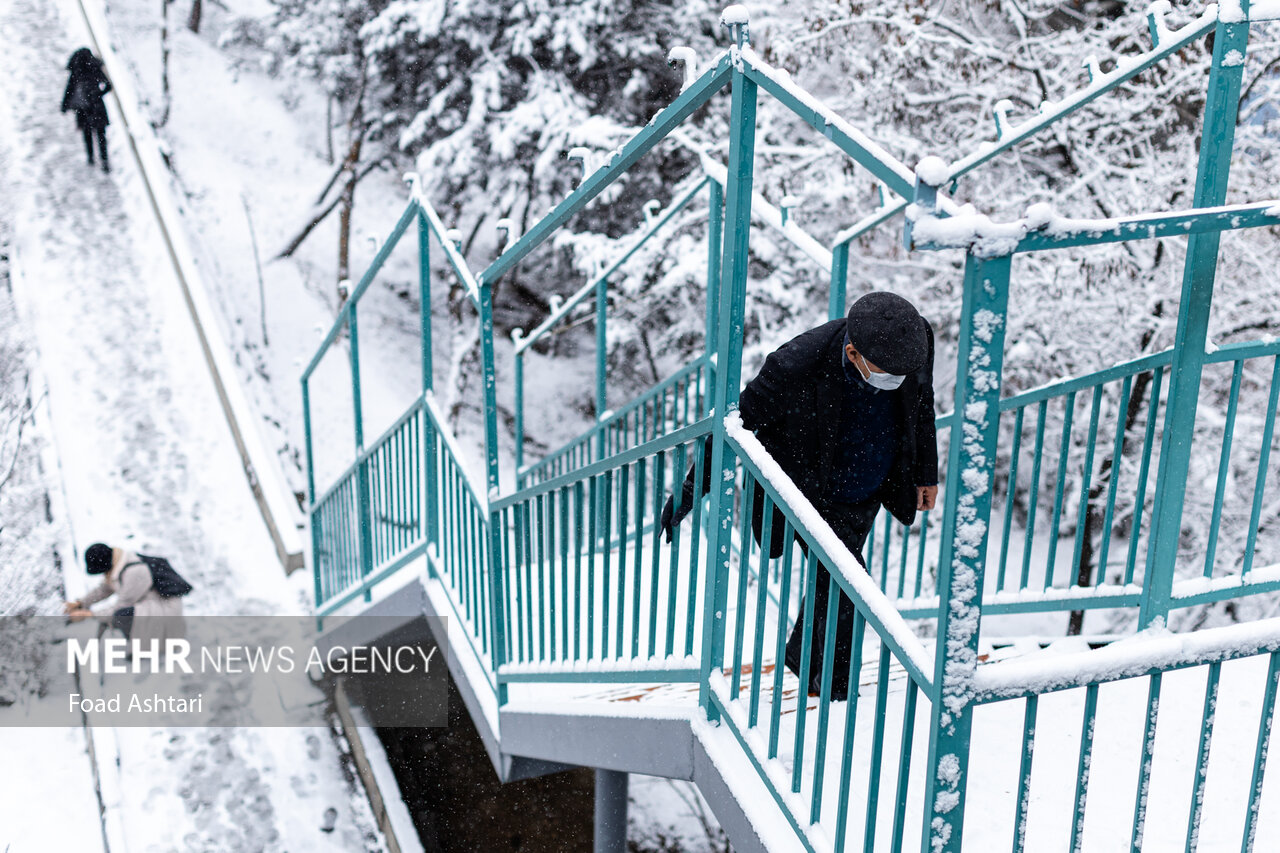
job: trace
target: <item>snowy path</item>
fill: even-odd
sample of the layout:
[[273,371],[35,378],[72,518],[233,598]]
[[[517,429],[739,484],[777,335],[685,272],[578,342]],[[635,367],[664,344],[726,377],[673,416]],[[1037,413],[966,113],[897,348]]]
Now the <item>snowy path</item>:
[[[109,176],[88,168],[72,118],[58,113],[66,55],[86,39],[73,7],[50,0],[17,0],[0,7],[1,68],[8,83],[0,101],[0,149],[22,275],[19,300],[33,333],[49,387],[49,400],[71,527],[79,549],[95,539],[150,548],[168,555],[197,588],[187,601],[189,614],[305,612],[305,584],[285,581],[250,494],[154,225],[144,212],[139,178],[116,126],[108,133],[115,171]],[[118,779],[103,781],[113,791],[128,850],[382,849],[362,789],[348,781],[336,743],[325,729],[131,729],[98,732],[119,753]],[[6,755],[28,736],[23,729],[0,732]],[[338,810],[337,832],[319,831],[327,807]],[[67,786],[81,784],[79,768],[68,772]],[[76,569],[69,572],[69,584],[88,579]],[[42,788],[34,784],[21,793],[38,798]],[[100,765],[112,767],[115,756],[99,756]],[[74,838],[76,847],[101,840]]]

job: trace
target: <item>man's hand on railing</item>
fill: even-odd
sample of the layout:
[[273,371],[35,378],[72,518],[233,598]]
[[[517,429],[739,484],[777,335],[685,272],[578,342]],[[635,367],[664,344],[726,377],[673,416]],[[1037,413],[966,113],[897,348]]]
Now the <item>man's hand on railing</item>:
[[668,497],[662,511],[659,523],[659,530],[665,534],[668,544],[672,541],[674,527],[679,524],[690,512],[693,506],[692,481],[686,480],[682,489],[680,507],[676,510],[674,502],[674,494]]

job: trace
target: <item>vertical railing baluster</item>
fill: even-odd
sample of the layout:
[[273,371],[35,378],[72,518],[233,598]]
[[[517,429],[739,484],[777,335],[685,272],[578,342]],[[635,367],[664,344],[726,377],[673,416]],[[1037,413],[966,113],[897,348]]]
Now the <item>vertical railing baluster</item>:
[[910,528],[902,524],[901,528],[902,534],[901,539],[899,561],[899,573],[898,582],[897,597],[900,601],[904,597],[907,571],[909,548]]
[[1146,708],[1144,733],[1139,771],[1139,779],[1130,849],[1137,852],[1142,849],[1145,822],[1150,791],[1150,780],[1154,750],[1154,744],[1159,710],[1162,673],[1156,672],[1150,676],[1148,699]]
[[816,735],[809,822],[817,824],[821,815],[821,802],[825,772],[827,737],[828,731],[836,649],[839,606],[843,593],[836,580],[835,573],[828,571],[826,619],[823,643],[823,657],[820,678],[818,725]]
[[[674,654],[676,626],[677,598],[679,592],[680,558],[680,525],[672,524],[671,540],[668,544],[668,607],[667,611],[665,656],[670,657]],[[673,502],[673,511],[679,508],[674,503],[682,498],[682,483],[681,478],[686,469],[686,446],[682,444],[675,448],[676,453],[674,466],[671,473]],[[662,533],[659,529],[655,537],[655,547]],[[688,604],[690,616],[692,613],[692,600]],[[692,566],[689,566],[690,575],[694,574]]]
[[546,549],[543,553],[543,565],[546,570],[546,594],[541,612],[542,620],[547,623],[548,636],[548,651],[544,657],[547,662],[553,662],[557,659],[559,615],[557,597],[558,532],[557,527],[557,490],[546,492]]
[[1201,730],[1198,745],[1191,800],[1191,810],[1188,822],[1186,841],[1186,853],[1195,853],[1198,843],[1201,818],[1203,813],[1205,784],[1207,780],[1207,769],[1206,764],[1210,750],[1217,707],[1221,663],[1214,661],[1209,667],[1207,672]]
[[775,641],[775,666],[770,701],[770,719],[767,758],[772,759],[777,756],[784,678],[786,670],[785,657],[792,560],[794,548],[794,532],[789,521],[784,518],[783,534],[783,552],[780,559],[781,565],[781,574],[779,600],[780,606],[777,622],[777,635]]
[[1090,577],[1084,574],[1088,567],[1081,566],[1081,561],[1086,530],[1093,466],[1102,400],[1103,384],[1094,386],[1089,425],[1086,442],[1086,454],[1082,471],[1077,522],[1072,561],[1077,573],[1076,583],[1080,586],[1088,586]]
[[1071,447],[1072,429],[1076,395],[1074,391],[1066,394],[1064,416],[1053,507],[1048,545],[1047,563],[1045,572],[1044,589],[1048,590],[1053,586],[1053,582],[1057,551],[1059,546],[1061,517],[1066,487],[1066,478]]
[[[596,577],[600,568],[597,564],[597,542],[599,533],[598,522],[601,510],[600,484],[598,476],[590,476],[588,488],[588,497],[590,504],[588,511],[587,582],[587,633],[586,644],[588,661],[595,658],[596,598]],[[607,590],[607,571],[602,588]],[[607,601],[603,611],[607,613]]]
[[1247,580],[1252,570],[1258,533],[1260,529],[1262,508],[1277,413],[1277,406],[1280,399],[1280,355],[1274,361],[1268,405],[1264,425],[1259,457],[1259,461],[1241,576],[1243,580]]
[[1046,425],[1048,400],[1041,400],[1037,410],[1036,435],[1033,453],[1033,464],[1028,497],[1028,507],[1019,590],[1024,590],[1028,588],[1034,539],[1036,514],[1038,504],[1041,476],[1044,438]]
[[[759,569],[757,576],[756,614],[753,637],[752,667],[749,702],[748,724],[752,729],[757,725],[762,671],[768,597],[768,567],[772,548],[773,534],[772,530],[774,510],[772,501],[766,491],[762,505],[762,526],[759,556]],[[778,613],[777,628],[780,636],[784,631],[786,614],[784,610]],[[775,662],[775,667],[782,668],[783,661],[779,657]]]
[[873,737],[868,779],[867,808],[864,829],[863,849],[868,851],[875,850],[875,837],[879,806],[879,793],[887,712],[890,652],[888,647],[882,640],[877,681],[875,716],[873,722]]
[[922,596],[922,585],[924,572],[925,550],[929,525],[930,511],[920,512],[920,529],[916,570],[913,597],[917,599]]
[[1106,579],[1117,491],[1122,468],[1123,452],[1126,441],[1128,411],[1134,377],[1130,375],[1123,380],[1117,412],[1117,424],[1113,443],[1105,512],[1101,532],[1095,586],[1103,585]]
[[918,698],[918,686],[913,678],[908,675],[899,760],[897,792],[896,793],[893,830],[891,848],[892,853],[901,853],[903,843],[910,776],[910,769],[914,738],[914,732]]
[[699,569],[704,568],[699,561],[702,536],[702,512],[701,485],[706,474],[705,448],[711,440],[710,436],[704,436],[695,442],[693,463],[694,473],[694,494],[691,514],[688,571],[685,656],[693,655],[696,616],[698,612],[696,605],[699,574]]
[[1025,702],[1022,738],[1022,747],[1020,752],[1019,778],[1014,821],[1013,853],[1021,853],[1025,850],[1030,799],[1030,783],[1035,745],[1035,735],[1038,710],[1038,695],[1031,695],[1026,698]]
[[[1151,395],[1148,407],[1148,416],[1135,494],[1132,523],[1130,528],[1129,545],[1124,582],[1126,585],[1132,583],[1135,575],[1138,543],[1141,537],[1143,512],[1145,507],[1147,483],[1152,453],[1154,449],[1154,440],[1164,368],[1156,367],[1151,385]],[[1148,548],[1150,552],[1150,536],[1148,536]]]
[[[584,500],[585,495],[583,482],[580,480],[574,484],[573,552],[574,556],[573,605],[573,653],[572,658],[576,663],[581,657],[583,596],[582,575]],[[585,600],[588,608],[593,606],[589,595]],[[591,567],[588,563],[588,570],[591,571]]]
[[641,639],[641,608],[643,593],[643,551],[645,494],[647,482],[647,459],[643,457],[636,461],[635,502],[634,561],[633,567],[632,628],[631,657],[638,659]]
[[527,503],[522,501],[513,506],[512,511],[514,529],[512,533],[514,557],[513,569],[515,592],[515,598],[512,604],[512,611],[515,615],[516,628],[515,632],[518,658],[522,663],[529,660],[526,649],[526,633],[528,622],[523,617],[523,606],[529,594],[524,579],[524,568],[526,564],[526,554],[524,528],[527,511]]
[[745,610],[752,545],[752,522],[755,482],[751,475],[745,473],[741,498],[740,519],[741,541],[737,570],[738,579],[733,620],[733,643],[732,674],[730,686],[730,698],[737,700],[740,691],[742,662],[744,657],[745,622]]
[[601,496],[602,516],[601,532],[603,557],[601,624],[601,652],[602,658],[609,658],[610,592],[614,586],[611,575],[611,559],[613,550],[611,545],[612,527],[612,509],[613,477],[614,471],[611,469],[604,472],[603,492]]
[[536,616],[537,614],[538,650],[536,660],[548,661],[548,643],[546,633],[546,617],[548,606],[546,590],[548,553],[546,539],[546,521],[545,494],[538,494],[535,504],[537,554],[536,559],[537,579],[536,583],[537,597]]
[[627,548],[630,502],[630,465],[624,465],[619,469],[617,550],[618,556],[618,576],[615,621],[615,655],[621,659],[625,653],[625,645],[627,574]]
[[567,660],[571,657],[570,652],[569,629],[571,618],[569,587],[570,508],[571,504],[569,486],[565,485],[559,490],[560,500],[560,522],[561,606],[560,610],[561,644],[561,657]]
[[1092,752],[1096,722],[1097,699],[1099,687],[1097,683],[1087,685],[1084,703],[1074,802],[1075,811],[1072,823],[1072,831],[1069,850],[1073,853],[1083,853],[1083,832],[1092,762]]
[[1249,791],[1249,801],[1242,843],[1242,853],[1251,853],[1254,845],[1265,771],[1274,721],[1277,691],[1280,680],[1280,651],[1273,651],[1270,656],[1270,660],[1262,704],[1257,741]]
[[1020,453],[1025,406],[1019,406],[1015,411],[1009,472],[1006,484],[1006,496],[1001,535],[1001,545],[999,554],[996,592],[1004,591],[1010,537],[1013,524],[1013,512],[1017,489],[1017,476]]
[[812,640],[814,620],[816,580],[818,560],[813,550],[809,550],[804,561],[803,610],[803,620],[801,628],[801,654],[799,670],[799,685],[797,691],[797,708],[793,749],[793,761],[791,789],[794,794],[800,792],[803,763],[805,725],[807,712],[807,701],[811,687]]
[[655,455],[649,505],[653,519],[650,570],[650,590],[648,598],[649,608],[647,656],[651,658],[655,656],[657,650],[661,555],[659,520],[664,496],[666,451],[662,451]]
[[843,853],[847,834],[858,703],[859,703],[863,645],[866,625],[865,618],[860,610],[855,610],[853,621],[853,645],[848,668],[849,695],[847,705],[841,752],[841,763],[834,850],[838,853]]
[[1243,371],[1243,359],[1234,361],[1227,412],[1223,430],[1223,435],[1213,507],[1208,533],[1203,577],[1212,578],[1226,484],[1230,467],[1230,455]]
[[887,579],[889,575],[890,555],[891,543],[894,521],[895,521],[890,513],[882,511],[879,513],[883,519],[883,541],[881,562],[882,564],[882,575],[887,585]]

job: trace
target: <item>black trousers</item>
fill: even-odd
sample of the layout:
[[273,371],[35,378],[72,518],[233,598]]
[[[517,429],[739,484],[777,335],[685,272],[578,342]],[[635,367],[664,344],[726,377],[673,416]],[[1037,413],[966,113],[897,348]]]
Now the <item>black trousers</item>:
[[94,127],[85,125],[81,127],[82,134],[86,148],[87,160],[90,165],[94,165],[94,152],[93,139],[96,134],[100,159],[105,171],[108,167],[108,159],[105,127]]
[[[786,645],[785,665],[798,676],[802,685],[811,693],[820,692],[830,588],[834,587],[838,595],[831,696],[834,701],[847,700],[849,685],[849,668],[852,651],[855,608],[852,601],[832,582],[827,567],[819,563],[816,574],[812,628],[807,632],[811,640],[809,668],[806,674],[801,674],[802,646],[805,636],[805,600],[801,599],[800,614]],[[837,535],[866,569],[861,552],[880,507],[879,502],[873,500],[855,504],[830,504],[819,509]],[[803,566],[792,582],[804,583],[805,575]]]
[[135,611],[134,606],[126,606],[116,610],[112,617],[111,627],[118,629],[124,634],[126,640],[131,639],[132,627]]

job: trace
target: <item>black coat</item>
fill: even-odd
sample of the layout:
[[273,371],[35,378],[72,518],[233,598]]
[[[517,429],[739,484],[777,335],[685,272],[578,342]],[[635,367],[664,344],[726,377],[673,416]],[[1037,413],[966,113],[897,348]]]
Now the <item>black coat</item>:
[[[847,381],[843,369],[846,320],[838,319],[801,334],[768,356],[758,375],[745,387],[740,396],[740,412],[744,426],[752,431],[798,487],[821,512],[832,512],[825,499],[833,466],[833,460],[841,432],[841,405]],[[914,522],[918,500],[916,486],[937,484],[938,467],[932,373],[934,356],[933,332],[926,322],[928,353],[924,366],[906,377],[898,389],[884,393],[894,394],[900,408],[901,437],[897,455],[874,499],[905,525]],[[774,513],[771,556],[780,556],[783,546],[781,512]],[[755,498],[754,524],[757,540],[760,536],[763,497],[758,489]],[[692,496],[692,471],[685,483],[685,495]],[[709,490],[709,462],[702,492]]]
[[[84,49],[79,49],[73,55],[68,67],[70,71],[61,106],[62,111],[75,110],[78,127],[82,129],[93,129],[104,128],[110,123],[103,98],[113,87],[103,71],[103,62]],[[81,86],[82,96],[85,100],[83,107],[74,103],[76,86]]]

